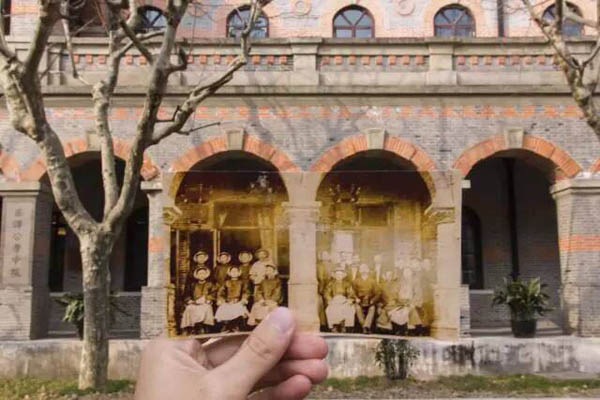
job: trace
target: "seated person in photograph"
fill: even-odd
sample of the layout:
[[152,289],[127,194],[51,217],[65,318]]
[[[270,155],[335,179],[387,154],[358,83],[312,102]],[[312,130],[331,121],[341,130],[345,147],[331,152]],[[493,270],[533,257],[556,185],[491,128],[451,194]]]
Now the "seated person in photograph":
[[282,283],[278,276],[277,268],[273,265],[267,263],[266,268],[266,276],[254,289],[254,304],[252,307],[248,321],[248,325],[253,326],[257,325],[260,322],[272,311],[282,304],[283,300],[282,289]]
[[355,305],[356,315],[363,333],[367,334],[371,333],[375,315],[378,292],[377,284],[371,274],[368,265],[362,264],[359,268],[359,272],[352,285],[357,301]]
[[216,269],[215,280],[218,287],[222,286],[228,278],[228,272],[231,265],[230,263],[231,259],[231,255],[226,252],[220,252],[217,259],[218,265],[217,263]]
[[418,335],[425,335],[425,330],[423,327],[423,318],[424,314],[423,301],[423,293],[420,278],[417,271],[413,268],[418,267],[418,259],[412,259],[411,264],[412,268],[408,267],[403,270],[403,274],[402,285],[403,289],[401,292],[403,297],[409,299],[409,314],[408,329],[409,335],[417,336]]
[[251,262],[253,258],[253,257],[252,253],[248,251],[241,251],[238,255],[238,259],[240,263],[241,274],[241,278],[245,281],[249,281],[250,277]]
[[264,278],[266,273],[266,265],[273,262],[270,261],[270,254],[268,250],[264,249],[260,249],[256,251],[255,256],[257,260],[252,266],[249,273],[250,279],[254,285],[258,285]]
[[248,303],[249,295],[248,284],[241,279],[241,269],[237,266],[230,266],[228,272],[229,279],[226,280],[223,285],[219,287],[217,299],[217,303],[218,307],[215,315],[215,319],[222,324],[224,332],[237,332],[243,329],[245,325],[245,321],[248,316],[248,311],[246,307]]
[[334,271],[333,278],[328,284],[325,290],[324,299],[327,306],[325,311],[329,329],[337,333],[347,332],[354,327],[355,319],[355,309],[354,307],[355,295],[350,282],[346,280],[346,269],[339,265]]
[[327,323],[325,312],[325,306],[323,298],[326,287],[328,283],[332,278],[333,268],[333,264],[331,261],[331,257],[329,251],[322,251],[320,255],[320,259],[317,265],[317,271],[318,291],[319,295],[318,300],[319,313],[319,317],[321,329],[326,329]]
[[187,334],[198,334],[207,333],[214,325],[213,303],[216,295],[216,288],[214,283],[209,281],[210,271],[206,266],[202,265],[194,270],[193,275],[195,281],[191,286],[190,295],[185,301],[186,306],[181,321],[181,327]]
[[401,282],[397,279],[395,270],[386,270],[383,275],[383,283],[380,289],[378,306],[377,327],[381,333],[390,333],[398,335],[407,335],[409,310],[407,301],[403,300],[401,296]]

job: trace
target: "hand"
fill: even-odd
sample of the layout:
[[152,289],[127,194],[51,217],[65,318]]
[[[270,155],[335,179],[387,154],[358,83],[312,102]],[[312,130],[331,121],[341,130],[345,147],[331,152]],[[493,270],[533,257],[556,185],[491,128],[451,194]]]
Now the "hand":
[[327,364],[322,359],[327,355],[327,345],[323,339],[315,335],[297,333],[294,318],[287,308],[278,308],[258,325],[248,338],[240,337],[230,337],[204,344],[197,340],[158,340],[150,342],[143,351],[135,396],[135,400],[163,400],[168,399],[189,400],[247,400],[291,400],[302,399],[308,395],[313,385],[324,380],[328,372]]

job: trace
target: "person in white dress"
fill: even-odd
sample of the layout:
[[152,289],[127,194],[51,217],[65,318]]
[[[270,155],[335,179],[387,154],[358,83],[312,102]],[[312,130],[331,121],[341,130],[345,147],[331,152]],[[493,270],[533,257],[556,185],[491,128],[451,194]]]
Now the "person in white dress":
[[355,321],[355,309],[354,304],[356,300],[352,285],[346,278],[346,269],[341,266],[337,266],[334,271],[332,280],[330,280],[325,290],[324,296],[327,306],[325,311],[328,325],[331,330],[338,333],[345,332],[354,327]]
[[273,264],[270,260],[270,254],[268,250],[264,249],[260,249],[256,251],[255,256],[257,260],[251,267],[249,272],[250,280],[256,285],[260,284],[260,283],[265,277],[267,264]]

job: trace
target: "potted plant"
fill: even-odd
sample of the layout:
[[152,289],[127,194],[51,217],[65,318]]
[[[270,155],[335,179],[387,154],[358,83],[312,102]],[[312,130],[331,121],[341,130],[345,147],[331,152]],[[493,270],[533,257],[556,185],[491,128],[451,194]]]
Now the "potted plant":
[[419,350],[412,346],[407,340],[387,339],[383,339],[378,344],[375,355],[377,364],[383,368],[385,373],[388,378],[394,380],[407,378],[411,366],[418,357],[420,353]]
[[547,312],[551,310],[547,305],[549,300],[549,296],[544,291],[547,285],[541,283],[539,278],[532,279],[528,281],[523,281],[519,279],[508,279],[504,278],[504,287],[497,288],[494,292],[492,306],[505,305],[509,307],[511,314],[511,327],[514,336],[518,338],[531,338],[535,336],[537,325],[537,315],[543,316]]
[[[84,301],[82,293],[66,293],[54,300],[59,304],[65,306],[65,310],[62,321],[70,323],[76,327],[77,332],[79,339],[83,339],[84,321]],[[113,310],[116,310],[125,315],[130,316],[126,311],[119,307],[115,299],[115,295],[111,294],[109,305],[109,315],[112,323],[114,320],[114,314]]]
[[61,297],[56,299],[56,302],[66,307],[62,320],[64,322],[68,322],[76,327],[78,336],[81,340],[83,338],[84,318],[84,308],[83,293],[64,293]]

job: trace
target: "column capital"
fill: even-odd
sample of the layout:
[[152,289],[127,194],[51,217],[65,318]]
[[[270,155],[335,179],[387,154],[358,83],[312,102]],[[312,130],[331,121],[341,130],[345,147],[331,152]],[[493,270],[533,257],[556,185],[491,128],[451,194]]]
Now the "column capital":
[[161,192],[163,191],[163,187],[162,182],[158,181],[142,181],[140,187],[141,185],[141,190],[147,193]]
[[436,225],[443,224],[451,224],[455,222],[456,218],[456,213],[455,208],[449,207],[435,207],[431,206],[426,209],[424,214],[427,219],[432,223]]
[[45,196],[52,197],[52,193],[51,188],[47,185],[40,182],[35,181],[31,182],[10,182],[0,183],[0,196],[5,197],[32,197]]
[[557,182],[555,185],[551,186],[550,191],[551,195],[556,199],[569,194],[586,195],[600,195],[600,178],[595,178],[591,179],[568,179]]
[[285,214],[289,219],[293,221],[306,222],[316,223],[318,221],[320,212],[321,202],[314,201],[316,202],[307,202],[295,203],[287,202],[282,204]]

